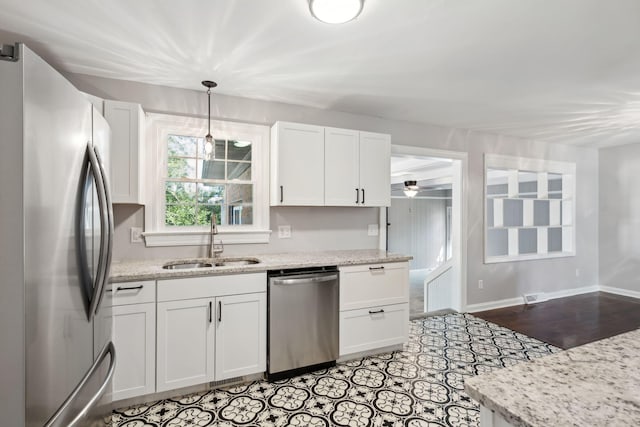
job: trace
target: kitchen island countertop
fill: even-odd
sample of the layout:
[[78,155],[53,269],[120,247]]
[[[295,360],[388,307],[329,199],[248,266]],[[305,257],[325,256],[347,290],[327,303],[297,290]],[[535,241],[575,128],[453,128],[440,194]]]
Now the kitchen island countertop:
[[[242,273],[259,272],[270,270],[324,266],[340,266],[397,262],[404,262],[412,259],[411,256],[396,254],[380,250],[340,250],[334,251],[300,252],[252,255],[241,258],[257,258],[261,262],[257,264],[170,270],[161,268],[164,264],[179,261],[205,261],[205,258],[180,259],[162,259],[116,262],[112,264],[110,274],[110,281],[114,283],[147,280],[166,279],[173,278]],[[237,258],[237,256],[222,256],[222,258]]]
[[640,329],[568,350],[465,380],[465,389],[470,396],[514,426],[540,427],[555,426],[640,426]]

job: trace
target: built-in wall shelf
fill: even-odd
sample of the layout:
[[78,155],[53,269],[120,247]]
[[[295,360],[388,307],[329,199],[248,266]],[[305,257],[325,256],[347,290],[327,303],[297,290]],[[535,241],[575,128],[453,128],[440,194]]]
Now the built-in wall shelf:
[[568,256],[575,256],[575,164],[571,163],[494,155],[485,155],[485,262],[489,263]]

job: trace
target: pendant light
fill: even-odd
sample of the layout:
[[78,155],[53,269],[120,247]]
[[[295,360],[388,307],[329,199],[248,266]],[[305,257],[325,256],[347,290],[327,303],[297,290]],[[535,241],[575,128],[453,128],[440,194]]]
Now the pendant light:
[[364,0],[308,0],[311,14],[317,19],[322,22],[332,24],[339,24],[348,22],[356,18],[361,12],[363,8]]
[[419,188],[417,185],[417,181],[413,180],[407,180],[409,181],[404,181],[404,187],[403,191],[406,197],[412,198],[416,196],[418,192]]
[[205,143],[204,147],[206,160],[215,160],[215,142],[211,134],[211,88],[217,87],[217,83],[212,81],[206,80],[202,81],[202,85],[207,87],[208,105],[208,132],[205,138]]

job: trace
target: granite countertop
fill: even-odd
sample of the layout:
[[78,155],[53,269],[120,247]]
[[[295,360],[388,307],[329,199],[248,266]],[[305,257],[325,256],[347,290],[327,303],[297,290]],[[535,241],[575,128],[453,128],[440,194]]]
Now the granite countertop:
[[640,426],[640,329],[626,333],[486,374],[465,380],[465,389],[469,395],[488,408],[494,411],[515,426]]
[[[149,280],[239,273],[260,272],[269,270],[321,266],[338,266],[407,261],[413,257],[377,250],[342,250],[338,251],[299,252],[291,253],[267,254],[252,256],[245,256],[241,258],[256,258],[260,260],[258,264],[191,269],[169,270],[161,268],[165,263],[179,261],[205,261],[205,258],[189,259],[144,260],[138,261],[114,262],[111,267],[110,280],[113,283],[143,280]],[[236,256],[224,256],[220,258],[239,258]]]

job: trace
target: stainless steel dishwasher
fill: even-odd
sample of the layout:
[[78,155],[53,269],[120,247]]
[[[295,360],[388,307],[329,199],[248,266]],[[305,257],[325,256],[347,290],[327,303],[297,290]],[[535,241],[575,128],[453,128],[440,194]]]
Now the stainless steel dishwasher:
[[336,267],[321,267],[315,268],[268,271],[268,327],[267,376],[268,380],[276,380],[335,365],[339,350],[339,287],[338,271]]

